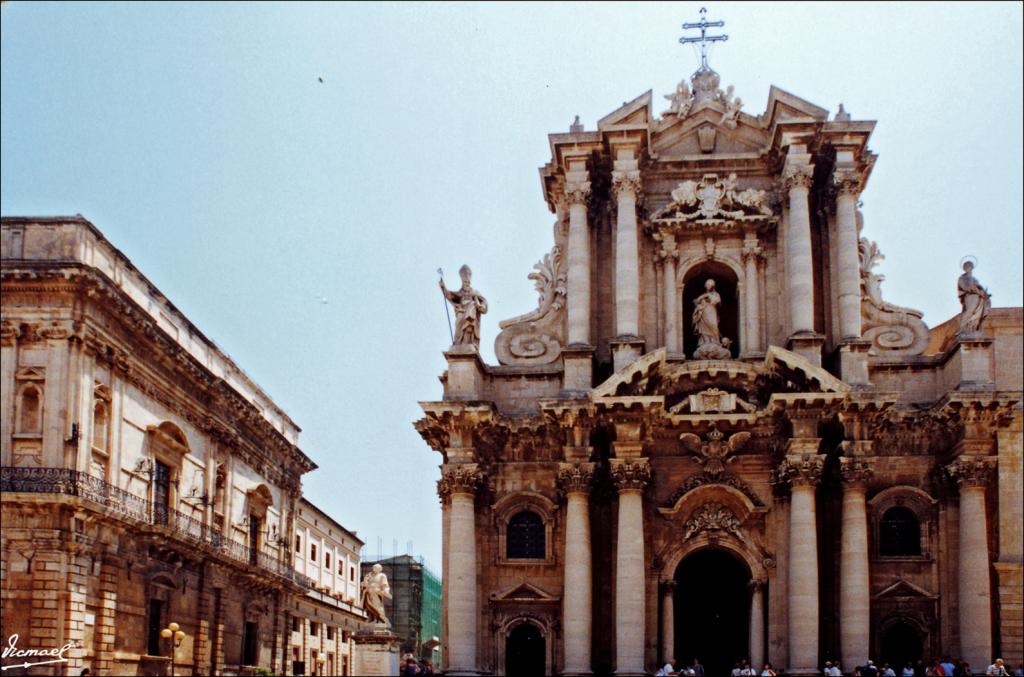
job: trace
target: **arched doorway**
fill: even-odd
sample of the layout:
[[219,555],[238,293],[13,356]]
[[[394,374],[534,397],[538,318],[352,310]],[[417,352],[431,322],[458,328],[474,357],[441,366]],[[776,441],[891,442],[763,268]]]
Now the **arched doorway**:
[[712,260],[695,266],[687,271],[683,280],[683,315],[682,322],[684,329],[683,345],[686,356],[692,356],[697,347],[697,338],[693,330],[693,313],[696,298],[705,292],[705,283],[710,279],[715,281],[715,289],[721,298],[721,303],[718,307],[719,329],[721,336],[729,339],[731,343],[728,348],[734,358],[739,355],[740,347],[739,325],[740,307],[738,292],[738,282],[736,274],[730,267],[723,263]]
[[913,625],[903,620],[898,620],[884,629],[881,638],[881,660],[890,664],[899,675],[899,668],[910,662],[915,663],[923,658],[923,638],[921,632]]
[[675,658],[688,664],[696,657],[705,666],[705,675],[728,675],[734,664],[749,657],[749,628],[750,594],[747,587],[752,577],[746,564],[726,551],[711,549],[704,549],[691,554],[680,563],[676,571],[675,612]]
[[512,676],[523,676],[542,675],[546,674],[545,653],[545,639],[537,626],[527,621],[516,626],[509,634],[506,640],[506,659],[505,674]]

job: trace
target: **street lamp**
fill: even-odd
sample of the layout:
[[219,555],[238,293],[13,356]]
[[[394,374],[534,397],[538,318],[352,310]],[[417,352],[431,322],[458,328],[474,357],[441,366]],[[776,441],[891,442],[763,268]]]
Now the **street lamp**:
[[161,630],[160,634],[162,638],[168,639],[172,639],[170,675],[174,677],[175,671],[175,664],[176,650],[181,644],[186,635],[180,628],[179,624],[172,622],[167,627]]
[[317,667],[317,675],[323,675],[323,671],[326,661],[326,657],[322,654],[318,654],[315,660]]

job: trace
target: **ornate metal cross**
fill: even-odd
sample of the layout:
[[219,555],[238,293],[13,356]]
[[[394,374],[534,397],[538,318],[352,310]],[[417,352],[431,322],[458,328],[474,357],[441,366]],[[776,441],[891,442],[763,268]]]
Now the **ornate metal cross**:
[[696,23],[685,23],[681,25],[684,30],[696,29],[700,29],[700,37],[682,37],[678,40],[681,44],[700,43],[701,64],[701,68],[708,68],[707,62],[708,44],[720,41],[725,41],[729,38],[726,34],[715,36],[710,36],[706,35],[707,29],[711,27],[724,27],[724,21],[716,21],[710,22],[706,20],[707,9],[703,6],[700,10],[701,20]]

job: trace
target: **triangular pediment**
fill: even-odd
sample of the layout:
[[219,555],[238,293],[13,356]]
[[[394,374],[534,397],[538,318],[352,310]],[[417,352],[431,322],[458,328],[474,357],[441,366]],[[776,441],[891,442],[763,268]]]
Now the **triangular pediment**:
[[829,111],[802,98],[792,94],[772,84],[764,118],[771,124],[788,120],[795,120],[812,119],[818,121],[825,121],[828,117]]
[[539,588],[527,582],[523,582],[503,592],[492,594],[491,598],[495,601],[536,602],[554,602],[560,598],[554,596]]
[[[725,108],[716,102],[710,102],[683,119],[667,115],[655,129],[652,138],[652,150],[660,158],[664,159],[713,153],[718,154],[746,154],[759,155],[767,145],[768,138],[765,130],[757,119],[741,112],[735,129],[722,123]],[[709,144],[709,138],[713,138],[713,143]]]
[[646,128],[649,123],[651,116],[650,109],[652,92],[649,90],[643,94],[628,102],[624,102],[619,108],[600,119],[597,124],[598,131],[604,131],[625,126],[631,128]]
[[917,586],[903,579],[900,579],[880,591],[873,596],[875,600],[891,598],[923,598],[928,599],[935,598],[936,596]]

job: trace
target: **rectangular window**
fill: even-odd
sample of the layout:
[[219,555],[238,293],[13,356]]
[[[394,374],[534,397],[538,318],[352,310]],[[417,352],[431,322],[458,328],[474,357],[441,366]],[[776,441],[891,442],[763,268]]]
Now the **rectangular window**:
[[334,628],[330,625],[326,626],[326,639],[329,641],[333,641],[334,637]]
[[311,543],[310,546],[310,560],[316,562],[317,560],[317,549],[316,545]]
[[154,469],[153,490],[154,522],[159,525],[167,525],[169,516],[170,502],[171,468],[166,464],[156,460]]
[[310,622],[310,629],[309,634],[314,637],[317,637],[319,634],[319,622]]
[[330,570],[331,566],[331,555],[329,552],[325,552],[325,569]]
[[256,565],[258,562],[258,554],[260,547],[261,523],[261,519],[254,514],[250,514],[249,519],[249,537],[250,559],[250,564]]
[[292,619],[291,626],[292,632],[300,632],[300,620],[298,616],[293,616]]
[[245,622],[243,630],[243,665],[253,666],[258,664],[258,660],[259,639],[258,632],[258,626],[256,622]]
[[301,536],[297,534],[296,533],[295,540],[295,551],[299,553],[301,553],[302,550],[301,545]]
[[351,582],[356,580],[356,567],[353,566],[350,571],[350,578]]

